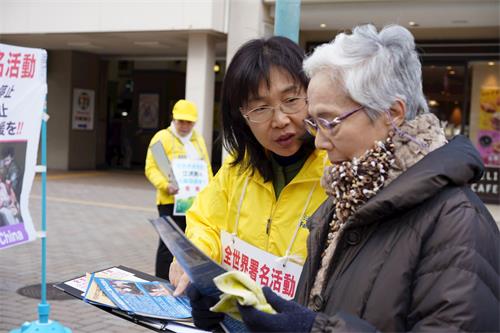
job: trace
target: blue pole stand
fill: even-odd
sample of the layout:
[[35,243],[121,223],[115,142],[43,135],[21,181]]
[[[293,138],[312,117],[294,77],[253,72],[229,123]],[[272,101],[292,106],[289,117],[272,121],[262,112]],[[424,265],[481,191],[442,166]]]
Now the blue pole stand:
[[38,321],[29,322],[25,322],[20,328],[16,329],[10,331],[10,333],[30,333],[34,332],[39,333],[43,332],[60,333],[58,332],[65,333],[69,333],[73,332],[70,329],[63,326],[56,321],[48,320],[47,323],[42,323]]
[[281,36],[286,37],[290,39],[296,43],[298,43],[299,39],[300,21],[300,10],[301,0],[276,0],[275,5],[275,19],[274,34],[277,36]]
[[40,237],[42,241],[41,266],[41,302],[38,306],[38,321],[26,322],[19,328],[10,331],[10,333],[29,333],[33,332],[40,333],[71,333],[72,331],[55,321],[49,320],[50,306],[46,300],[46,216],[46,163],[47,123],[48,119],[47,110],[47,100],[45,100],[44,112],[43,115],[41,137],[41,165],[37,167],[42,176],[42,208],[41,217],[42,221]]

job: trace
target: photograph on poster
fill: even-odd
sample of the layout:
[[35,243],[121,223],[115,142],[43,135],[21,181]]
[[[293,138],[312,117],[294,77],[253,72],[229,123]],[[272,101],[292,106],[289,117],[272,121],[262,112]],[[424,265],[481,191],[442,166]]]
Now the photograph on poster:
[[14,142],[12,141],[0,141],[0,227],[15,225],[23,222],[20,209],[20,197],[24,173],[27,142],[23,141]]
[[159,94],[149,93],[139,93],[138,118],[138,124],[141,129],[157,129],[159,124]]

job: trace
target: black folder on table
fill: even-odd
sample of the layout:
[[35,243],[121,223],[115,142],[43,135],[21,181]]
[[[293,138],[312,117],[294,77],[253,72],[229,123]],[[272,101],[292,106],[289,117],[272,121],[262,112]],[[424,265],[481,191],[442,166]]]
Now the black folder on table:
[[[129,313],[119,309],[93,303],[88,303],[102,310],[120,317],[157,332],[175,332],[174,326],[178,325],[183,326],[184,329],[190,330],[191,327],[180,322],[169,320],[152,318]],[[83,278],[86,276],[80,276],[54,285],[54,287],[76,298],[83,300],[83,291],[73,286],[72,282]],[[111,269],[119,269],[131,273],[137,277],[149,281],[165,281],[165,280],[149,274],[124,266],[115,266],[94,272],[95,273]],[[199,329],[192,327],[193,331]]]

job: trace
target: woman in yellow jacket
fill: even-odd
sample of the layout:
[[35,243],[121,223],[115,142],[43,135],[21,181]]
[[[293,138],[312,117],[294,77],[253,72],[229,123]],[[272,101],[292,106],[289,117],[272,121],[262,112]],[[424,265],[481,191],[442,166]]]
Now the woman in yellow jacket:
[[[206,253],[229,269],[236,269],[244,272],[263,285],[268,285],[285,297],[293,298],[296,284],[306,256],[307,219],[327,197],[319,183],[326,160],[325,154],[316,150],[312,138],[307,135],[303,121],[307,115],[306,89],[308,81],[302,70],[303,50],[293,42],[283,37],[273,37],[269,39],[258,39],[248,42],[239,49],[232,60],[223,82],[221,104],[225,148],[231,153],[211,183],[199,194],[187,215],[186,236]],[[191,300],[195,325],[208,329],[219,320],[218,313],[213,321],[207,307],[212,303],[190,288],[187,293]],[[171,267],[170,281],[177,286],[175,294],[180,294],[188,283],[187,277],[175,262]]]
[[[156,199],[159,215],[164,216],[169,215],[173,217],[179,227],[184,231],[186,227],[186,221],[185,216],[174,216],[173,212],[175,197],[179,190],[176,185],[169,181],[168,176],[163,174],[160,170],[150,147],[160,141],[167,157],[172,162],[177,159],[185,159],[202,160],[206,163],[209,179],[213,177],[211,166],[206,147],[203,137],[196,132],[193,128],[198,116],[197,109],[195,104],[186,100],[179,100],[174,106],[172,113],[173,120],[171,125],[167,128],[161,130],[154,135],[150,143],[147,154],[145,166],[145,175],[157,190]],[[164,243],[160,240],[157,252],[155,272],[156,276],[167,279],[170,265],[173,259],[172,255]]]

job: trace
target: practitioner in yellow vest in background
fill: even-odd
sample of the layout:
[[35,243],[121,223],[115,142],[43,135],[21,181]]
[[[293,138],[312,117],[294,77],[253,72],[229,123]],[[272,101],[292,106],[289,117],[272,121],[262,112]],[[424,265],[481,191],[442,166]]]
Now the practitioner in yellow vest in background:
[[[175,195],[179,193],[179,189],[174,182],[169,180],[167,175],[163,174],[150,147],[160,140],[166,155],[173,165],[176,159],[203,160],[206,164],[209,180],[213,177],[211,166],[206,147],[203,137],[194,130],[194,126],[198,118],[198,113],[196,105],[189,101],[180,99],[174,106],[172,113],[173,121],[169,127],[161,130],[154,135],[150,143],[147,154],[145,166],[145,175],[157,190],[156,197],[156,202],[160,216],[170,215],[181,229],[185,231],[186,225],[186,220],[184,215],[174,215],[173,212],[175,200]],[[168,279],[169,268],[173,258],[172,254],[160,239],[156,257],[155,275],[162,278]]]

